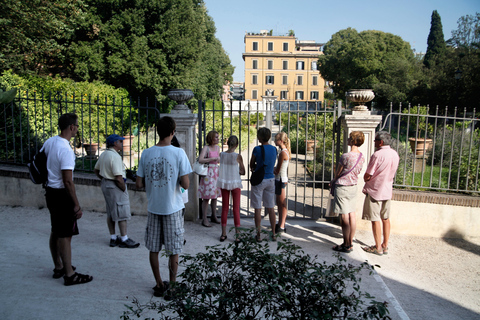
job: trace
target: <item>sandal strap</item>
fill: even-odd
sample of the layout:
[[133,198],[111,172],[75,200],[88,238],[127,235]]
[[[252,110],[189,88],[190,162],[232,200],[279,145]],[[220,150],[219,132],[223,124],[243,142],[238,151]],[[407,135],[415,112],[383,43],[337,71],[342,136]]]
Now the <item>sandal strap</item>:
[[68,286],[69,285],[82,284],[87,283],[93,280],[93,277],[89,275],[83,274],[81,274],[76,272],[71,276],[70,277],[64,276],[64,284]]

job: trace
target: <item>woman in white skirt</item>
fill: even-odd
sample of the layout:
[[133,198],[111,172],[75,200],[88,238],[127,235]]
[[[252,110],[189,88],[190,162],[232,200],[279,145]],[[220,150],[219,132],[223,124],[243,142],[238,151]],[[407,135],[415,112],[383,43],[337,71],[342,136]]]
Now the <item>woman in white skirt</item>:
[[339,245],[334,246],[332,250],[349,253],[353,250],[353,241],[356,229],[356,216],[355,212],[357,191],[357,186],[358,176],[362,169],[365,160],[359,148],[364,142],[365,138],[363,132],[359,131],[354,131],[349,134],[348,144],[351,148],[350,152],[342,154],[337,167],[335,178],[330,185],[334,188],[334,195],[335,201],[334,212],[340,214],[343,237],[343,243]]

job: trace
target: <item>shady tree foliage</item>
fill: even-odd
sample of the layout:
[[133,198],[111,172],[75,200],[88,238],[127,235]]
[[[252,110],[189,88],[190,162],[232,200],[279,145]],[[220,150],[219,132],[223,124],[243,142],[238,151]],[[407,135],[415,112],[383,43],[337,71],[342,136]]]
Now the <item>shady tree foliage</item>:
[[0,41],[1,45],[0,56],[0,73],[10,69],[17,73],[47,74],[60,71],[67,42],[74,31],[77,19],[83,19],[85,14],[85,4],[83,0],[3,0],[0,12]]
[[86,19],[80,20],[67,55],[70,68],[69,73],[74,79],[86,81],[100,80],[116,87],[126,88],[132,96],[140,95],[155,96],[160,102],[164,102],[162,110],[168,111],[168,104],[166,98],[168,91],[173,88],[191,88],[198,100],[218,96],[226,80],[232,80],[233,68],[227,55],[215,35],[215,24],[209,16],[202,0],[168,0],[160,1],[140,0],[136,1],[124,0],[85,0],[89,7]]
[[324,55],[320,56],[319,61],[321,74],[328,81],[334,82],[332,88],[337,97],[344,97],[346,92],[351,89],[360,89],[367,88],[375,90],[375,101],[378,107],[386,107],[389,102],[399,102],[408,100],[409,93],[417,84],[420,74],[420,69],[409,44],[398,36],[388,33],[373,30],[357,32],[353,27],[336,32],[324,47]]

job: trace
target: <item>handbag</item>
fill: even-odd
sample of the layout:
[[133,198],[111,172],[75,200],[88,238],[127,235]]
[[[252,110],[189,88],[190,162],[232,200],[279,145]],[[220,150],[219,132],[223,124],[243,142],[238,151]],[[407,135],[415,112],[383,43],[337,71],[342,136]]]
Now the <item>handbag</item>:
[[353,167],[348,171],[340,175],[338,178],[331,180],[330,185],[330,195],[335,196],[335,189],[337,180],[342,177],[350,173],[357,165],[363,156],[363,155],[361,152],[360,155],[357,160],[357,161]]
[[208,172],[208,164],[205,164],[199,163],[198,158],[193,165],[193,171],[198,175],[202,177],[202,176],[206,176]]
[[333,195],[329,193],[329,197],[327,201],[327,205],[326,210],[325,217],[329,217],[330,218],[339,216],[339,213],[336,213],[334,209],[335,209],[335,199]]
[[260,148],[261,148],[263,163],[264,164],[263,166],[259,168],[251,174],[250,181],[251,185],[254,186],[258,185],[263,181],[265,173],[265,163],[264,165],[265,159],[265,153],[263,145],[261,145]]

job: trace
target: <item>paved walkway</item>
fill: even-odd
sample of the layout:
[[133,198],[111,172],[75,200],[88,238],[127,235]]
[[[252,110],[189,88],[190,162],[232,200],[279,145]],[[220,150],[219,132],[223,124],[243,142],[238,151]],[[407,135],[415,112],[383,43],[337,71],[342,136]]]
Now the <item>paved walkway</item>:
[[[10,207],[0,206],[0,217],[1,221],[0,244],[2,242],[0,272],[0,299],[2,303],[0,310],[0,319],[118,319],[135,296],[140,302],[159,299],[152,296],[152,288],[154,284],[143,239],[146,220],[146,216],[134,216],[128,226],[129,236],[142,244],[136,249],[110,248],[105,214],[98,212],[85,212],[83,217],[79,222],[80,234],[72,239],[73,263],[79,272],[91,274],[95,279],[90,283],[68,287],[63,286],[63,279],[52,279],[53,267],[48,246],[50,224],[48,210],[28,207]],[[288,232],[285,236],[301,246],[306,253],[318,256],[318,260],[330,262],[335,261],[331,247],[341,241],[341,231],[339,227],[323,222],[296,219],[287,221]],[[205,246],[219,244],[218,239],[221,233],[220,225],[216,225],[212,228],[205,228],[197,223],[187,222],[185,226],[187,243],[184,249],[185,253],[193,254],[205,251]],[[389,301],[390,316],[394,319],[409,319],[379,276],[365,273],[362,277],[361,288],[372,295],[379,301]],[[357,243],[352,254],[344,255],[349,263],[358,264],[368,259]],[[165,257],[161,262],[161,273],[164,278],[169,274],[166,265],[167,261]],[[243,227],[253,227],[253,218],[243,218],[241,222]],[[229,234],[226,244],[233,239],[233,234]],[[269,226],[268,221],[263,221],[263,226]],[[233,221],[229,218],[228,225],[233,225]],[[272,250],[276,248],[275,243],[271,243]]]

